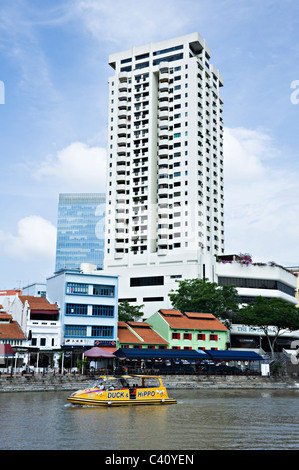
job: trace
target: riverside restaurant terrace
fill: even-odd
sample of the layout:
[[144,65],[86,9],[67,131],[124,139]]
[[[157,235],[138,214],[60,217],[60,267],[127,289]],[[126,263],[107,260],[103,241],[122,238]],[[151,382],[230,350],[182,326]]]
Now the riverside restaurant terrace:
[[230,375],[259,375],[261,371],[260,363],[265,359],[255,352],[246,351],[214,350],[201,350],[149,349],[121,348],[113,353],[118,359],[117,373],[132,373],[157,375],[190,374],[205,374]]

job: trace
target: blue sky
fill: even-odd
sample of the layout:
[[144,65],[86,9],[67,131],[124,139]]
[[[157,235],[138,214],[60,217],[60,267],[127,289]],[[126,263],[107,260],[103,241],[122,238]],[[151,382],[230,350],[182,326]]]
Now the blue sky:
[[211,61],[220,71],[224,79],[222,94],[224,101],[225,209],[225,244],[227,253],[249,252],[256,261],[275,261],[286,266],[299,265],[299,256],[297,252],[299,203],[297,158],[299,145],[299,2],[295,0],[154,0],[104,1],[100,0],[0,0],[0,84],[4,85],[4,97],[0,101],[0,147],[1,169],[0,202],[0,289],[19,287],[35,281],[42,282],[53,273],[55,262],[56,227],[58,196],[60,192],[105,192],[105,166],[107,131],[108,77],[111,73],[108,63],[108,54],[140,45],[198,31],[206,40],[211,49]]

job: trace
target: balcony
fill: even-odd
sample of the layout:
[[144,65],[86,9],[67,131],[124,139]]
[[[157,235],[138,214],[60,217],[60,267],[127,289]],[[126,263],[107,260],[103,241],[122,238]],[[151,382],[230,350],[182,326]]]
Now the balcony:
[[165,159],[165,160],[167,159],[168,161],[168,149],[159,149],[158,155],[160,160]]
[[157,254],[160,256],[164,256],[168,254],[168,250],[167,245],[161,245],[163,246],[158,246],[158,250]]
[[168,111],[169,107],[168,100],[166,101],[160,101],[159,104],[159,112],[164,111]]
[[119,82],[118,91],[121,92],[127,92],[128,88],[128,85],[126,81],[124,82]]
[[119,146],[125,146],[127,143],[127,138],[125,137],[119,137],[117,140],[118,147]]
[[[119,110],[123,111],[126,111],[127,109],[127,102],[125,101],[119,101],[118,104],[118,108]],[[118,116],[120,113],[120,111],[119,111]]]
[[168,62],[166,61],[164,62],[160,62],[159,67],[159,71],[161,75],[162,73],[162,75],[167,73],[168,75],[169,67]]
[[169,116],[169,113],[168,108],[167,106],[167,110],[161,111],[159,113],[159,119],[162,120],[168,120]]
[[128,72],[120,72],[118,76],[119,80],[119,82],[123,83],[128,81]]
[[119,101],[126,101],[127,99],[127,93],[126,91],[124,92],[120,92],[118,96]]
[[160,69],[160,74],[159,79],[160,83],[167,82],[169,81],[169,73],[167,68],[167,71],[162,72]]
[[126,123],[127,119],[127,113],[126,106],[124,109],[124,107],[121,109],[119,109],[118,114],[119,123],[121,121],[125,123]]
[[118,184],[116,188],[116,192],[120,194],[120,193],[124,193],[126,190],[126,184]]
[[165,138],[167,139],[169,134],[168,127],[167,128],[159,129],[158,134],[160,139],[161,137],[161,139]]
[[160,102],[164,101],[168,101],[169,99],[169,94],[167,90],[165,91],[161,91],[159,94],[159,98],[158,98]]
[[162,82],[164,83],[160,83],[159,88],[159,95],[162,92],[167,92],[168,94],[168,83],[166,82]]

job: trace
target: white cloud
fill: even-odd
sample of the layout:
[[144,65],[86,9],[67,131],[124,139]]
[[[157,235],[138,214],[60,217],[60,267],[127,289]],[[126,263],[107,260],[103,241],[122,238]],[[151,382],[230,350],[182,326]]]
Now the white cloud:
[[57,155],[49,155],[34,172],[34,177],[39,180],[43,181],[47,181],[53,186],[58,188],[60,192],[96,192],[100,193],[105,192],[106,174],[106,150],[99,147],[91,147],[86,144],[79,142],[75,142],[58,152]]
[[[180,2],[172,0],[145,0],[141,1],[137,0],[128,0],[124,2],[121,0],[116,0],[109,2],[98,0],[77,0],[75,7],[77,14],[94,37],[101,41],[110,41],[116,44],[122,44],[124,48],[130,48],[134,45],[141,45],[150,41],[157,40],[154,38],[166,38],[194,31],[189,31],[189,26],[194,17],[190,13],[188,7],[189,1]],[[198,14],[198,3],[191,2],[193,14]]]
[[56,228],[48,221],[41,217],[32,215],[21,219],[18,223],[17,236],[0,230],[0,240],[4,253],[13,259],[17,259],[23,261],[27,261],[31,262],[53,260],[55,256],[56,244]]
[[297,176],[285,166],[285,170],[277,169],[277,160],[288,161],[284,150],[280,149],[266,132],[241,128],[226,128],[225,133],[224,162],[225,172],[225,216],[226,252],[250,252],[256,260],[266,261],[273,260],[283,264],[290,264],[299,262],[295,258],[299,227],[296,215],[299,210],[299,200],[297,188]]

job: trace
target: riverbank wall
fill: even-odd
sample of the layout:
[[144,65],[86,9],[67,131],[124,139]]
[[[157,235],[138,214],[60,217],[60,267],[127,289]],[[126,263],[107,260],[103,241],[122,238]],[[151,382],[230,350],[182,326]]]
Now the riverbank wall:
[[[164,382],[167,389],[208,389],[206,388],[216,389],[299,389],[299,377],[277,377],[247,376],[234,376],[230,375],[224,376],[216,376],[177,375],[165,377]],[[0,393],[11,392],[57,391],[73,391],[86,388],[90,385],[91,381],[90,377],[82,375],[49,376],[35,375],[33,376],[4,376],[0,377]]]

